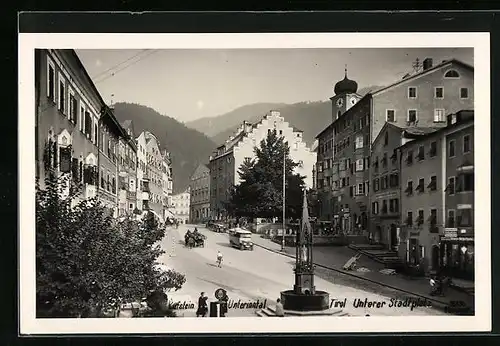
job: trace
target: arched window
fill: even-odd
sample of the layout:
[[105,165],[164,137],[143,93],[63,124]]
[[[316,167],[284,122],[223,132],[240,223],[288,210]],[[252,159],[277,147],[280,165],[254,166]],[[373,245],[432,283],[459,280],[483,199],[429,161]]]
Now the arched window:
[[444,78],[458,78],[460,77],[459,73],[455,70],[448,70],[445,74]]

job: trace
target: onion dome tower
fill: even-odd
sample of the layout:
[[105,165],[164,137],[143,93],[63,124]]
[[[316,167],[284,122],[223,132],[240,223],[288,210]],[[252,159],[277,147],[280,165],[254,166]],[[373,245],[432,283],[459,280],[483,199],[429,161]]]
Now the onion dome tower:
[[340,81],[335,84],[334,91],[336,95],[345,94],[353,94],[357,92],[358,86],[357,82],[356,82],[347,78],[347,66],[345,69],[345,75],[344,79]]

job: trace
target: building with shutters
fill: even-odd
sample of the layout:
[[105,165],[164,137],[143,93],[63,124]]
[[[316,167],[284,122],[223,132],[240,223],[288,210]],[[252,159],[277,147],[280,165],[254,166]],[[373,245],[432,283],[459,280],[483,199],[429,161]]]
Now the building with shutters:
[[344,79],[335,84],[335,94],[332,98],[332,123],[317,136],[318,142],[316,181],[319,202],[320,220],[333,221],[336,229],[348,234],[363,234],[369,236],[388,239],[387,230],[378,230],[372,223],[369,216],[372,207],[370,191],[373,181],[371,164],[374,158],[383,159],[384,151],[372,155],[372,146],[387,122],[401,129],[438,128],[447,126],[445,115],[464,109],[473,109],[473,95],[474,71],[473,67],[455,59],[447,60],[433,66],[433,59],[427,58],[415,70],[392,84],[363,96],[357,95],[357,83],[347,78],[347,71]]
[[432,131],[418,132],[412,129],[403,130],[402,144],[398,149],[400,164],[401,188],[401,215],[400,220],[401,230],[400,234],[401,238],[400,255],[410,265],[420,264],[426,270],[436,270],[442,268],[454,277],[473,278],[474,272],[474,111],[463,110],[447,116],[446,126]]
[[210,211],[210,169],[204,164],[199,164],[191,176],[190,181],[190,222],[194,224],[199,223],[206,223],[211,216]]
[[[36,175],[43,189],[44,180],[48,172],[52,170],[59,176],[67,178],[62,184],[63,194],[67,195],[71,186],[80,187],[75,203],[82,199],[97,197],[100,186],[99,163],[100,151],[100,131],[102,127],[101,117],[107,117],[106,123],[114,118],[112,114],[106,111],[107,107],[74,50],[68,49],[59,50],[47,49],[36,49],[35,56],[36,144]],[[116,196],[110,206],[117,208]],[[116,179],[116,166],[111,175]]]
[[166,149],[162,153],[163,162],[162,160],[162,178],[163,200],[162,199],[163,207],[163,216],[165,220],[169,219],[173,222],[174,216],[172,210],[172,202],[173,182],[172,161],[170,153]]
[[165,160],[160,148],[160,143],[155,135],[148,131],[143,131],[137,139],[138,155],[139,166],[137,175],[138,177],[138,194],[140,197],[140,202],[138,199],[138,209],[143,212],[147,210],[153,212],[160,222],[164,222],[165,210],[164,206],[165,202],[164,193],[164,174]]
[[102,109],[101,116],[99,120],[99,134],[98,153],[99,175],[100,179],[98,190],[98,200],[111,211],[114,217],[118,217],[119,213],[119,193],[118,184],[119,162],[119,145],[120,141],[124,141],[128,136],[115,117],[111,107],[105,106]]
[[132,121],[128,120],[120,124],[127,134],[127,137],[121,138],[119,142],[118,159],[118,201],[119,207],[118,212],[119,216],[132,215],[137,207],[137,145],[135,140],[134,129]]

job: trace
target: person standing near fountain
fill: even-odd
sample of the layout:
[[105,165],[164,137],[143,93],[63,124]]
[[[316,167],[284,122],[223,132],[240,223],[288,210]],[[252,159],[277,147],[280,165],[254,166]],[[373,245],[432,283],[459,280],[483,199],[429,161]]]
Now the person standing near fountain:
[[279,317],[283,317],[285,316],[284,311],[284,309],[280,299],[278,298],[276,303],[275,312],[276,316]]

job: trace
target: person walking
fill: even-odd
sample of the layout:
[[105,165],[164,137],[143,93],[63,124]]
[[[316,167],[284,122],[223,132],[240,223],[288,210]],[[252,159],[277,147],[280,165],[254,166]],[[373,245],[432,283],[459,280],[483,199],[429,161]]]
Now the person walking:
[[209,298],[204,295],[204,292],[201,292],[200,296],[198,300],[198,308],[196,314],[197,317],[206,317],[206,315],[208,311],[207,299]]
[[278,298],[276,302],[275,313],[277,317],[283,317],[285,316],[284,311],[284,309],[280,299]]
[[216,262],[219,268],[221,267],[222,259],[223,261],[223,256],[221,252],[220,253],[220,249],[217,254],[217,258]]

